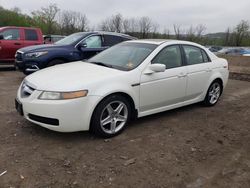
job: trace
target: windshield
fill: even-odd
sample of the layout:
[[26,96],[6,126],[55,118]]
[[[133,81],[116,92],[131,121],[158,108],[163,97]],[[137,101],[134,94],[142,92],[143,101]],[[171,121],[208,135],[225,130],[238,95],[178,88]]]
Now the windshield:
[[125,70],[127,71],[131,70],[135,68],[142,63],[147,56],[158,46],[154,44],[139,43],[135,43],[125,42],[110,48],[102,52],[88,60],[88,62],[114,68],[121,70]]
[[56,42],[55,44],[64,45],[68,45],[73,44],[78,41],[82,38],[86,36],[86,33],[75,33],[73,34],[68,36]]

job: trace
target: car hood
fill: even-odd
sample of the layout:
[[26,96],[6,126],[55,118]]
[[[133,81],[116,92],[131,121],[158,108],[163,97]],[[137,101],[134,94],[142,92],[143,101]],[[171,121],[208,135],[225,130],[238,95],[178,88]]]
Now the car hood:
[[18,50],[19,51],[23,52],[24,53],[31,52],[44,51],[48,51],[60,48],[65,48],[65,45],[48,44],[47,44],[43,44],[41,45],[37,45],[25,47]]
[[126,73],[123,71],[106,67],[89,63],[78,61],[79,62],[67,63],[69,64],[58,65],[41,70],[30,75],[25,78],[25,82],[29,85],[35,89],[39,90],[48,91],[75,91],[79,90],[88,89],[95,84],[99,82],[102,82],[113,77],[116,79],[118,75]]

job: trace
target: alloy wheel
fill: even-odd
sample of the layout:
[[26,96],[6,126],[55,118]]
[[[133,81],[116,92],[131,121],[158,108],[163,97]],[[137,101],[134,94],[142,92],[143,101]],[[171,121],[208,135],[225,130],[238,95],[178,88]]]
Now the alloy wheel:
[[110,102],[103,110],[100,117],[100,124],[103,131],[108,134],[114,134],[120,131],[125,125],[128,119],[128,109],[125,103],[124,103],[120,101],[112,101],[114,102]]

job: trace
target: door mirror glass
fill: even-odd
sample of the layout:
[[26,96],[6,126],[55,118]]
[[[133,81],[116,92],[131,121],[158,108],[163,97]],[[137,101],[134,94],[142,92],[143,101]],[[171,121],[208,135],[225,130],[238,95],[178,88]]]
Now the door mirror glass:
[[166,65],[162,64],[151,64],[149,67],[150,70],[154,72],[164,72],[166,69]]
[[79,48],[87,48],[87,43],[80,43],[79,46]]
[[4,38],[4,36],[2,35],[0,35],[0,40],[3,40]]

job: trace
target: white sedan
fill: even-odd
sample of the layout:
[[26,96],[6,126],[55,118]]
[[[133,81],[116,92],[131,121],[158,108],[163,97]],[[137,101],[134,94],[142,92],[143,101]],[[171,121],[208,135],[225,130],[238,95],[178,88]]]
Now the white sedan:
[[77,62],[56,66],[39,71],[25,78],[18,91],[16,101],[16,108],[27,120],[44,127],[55,131],[64,132],[69,132],[90,130],[99,135],[105,137],[110,137],[119,134],[125,127],[131,118],[136,117],[141,117],[168,110],[203,101],[205,105],[212,106],[216,104],[223,90],[227,83],[229,74],[227,61],[218,57],[202,46],[191,42],[170,40],[135,40],[121,43],[97,55],[85,62]]

